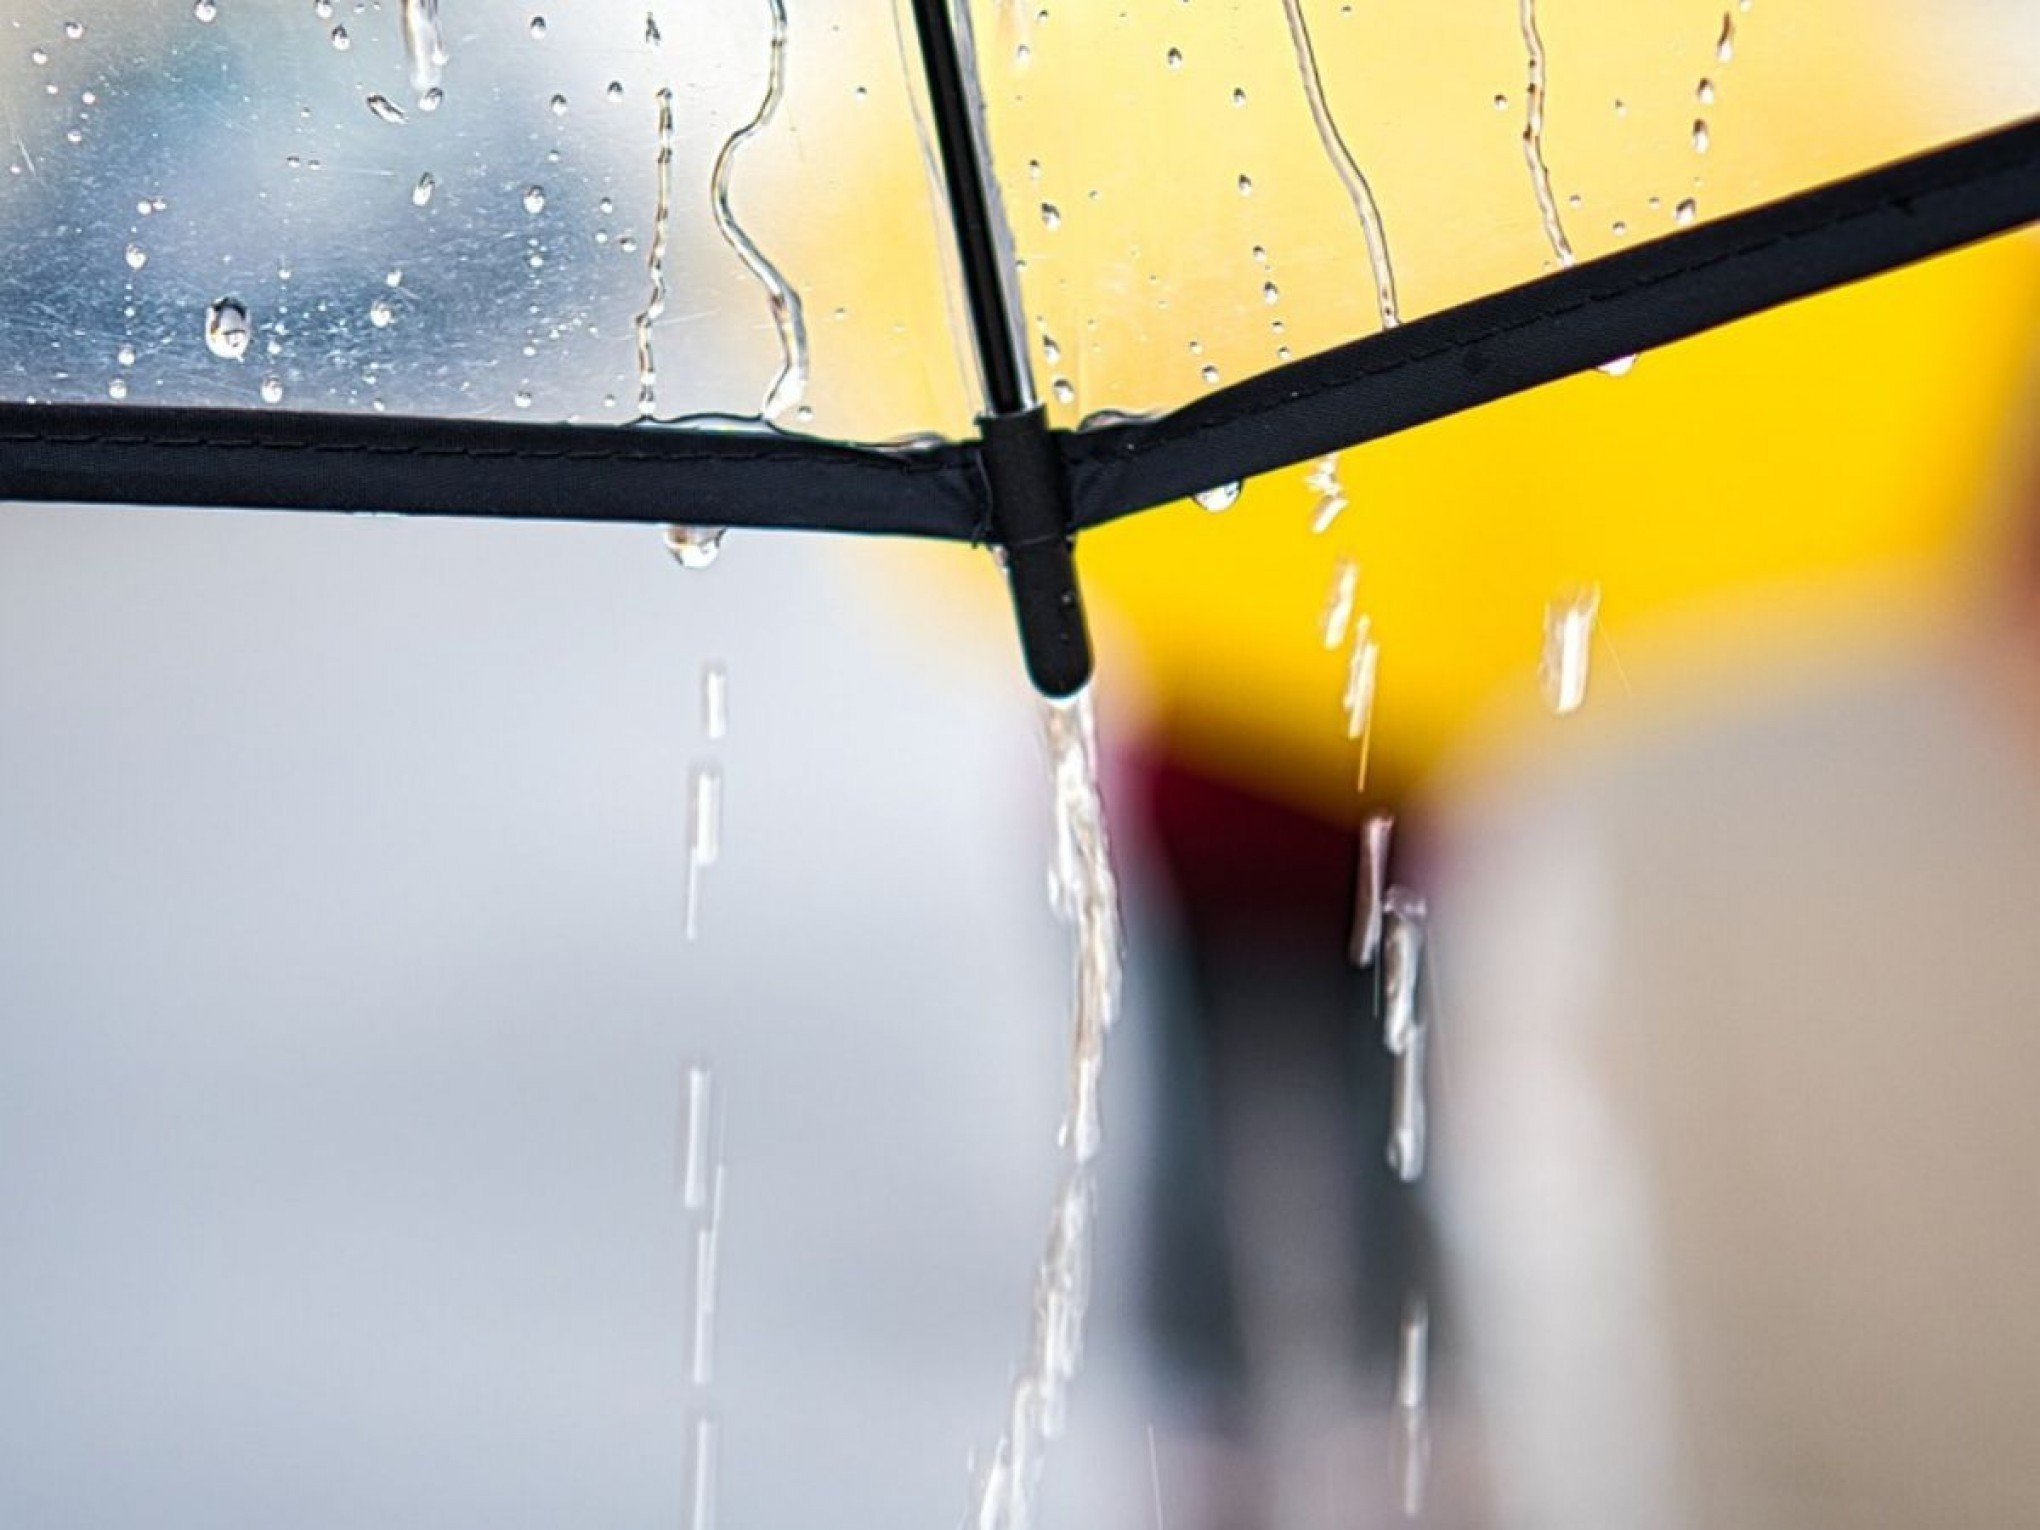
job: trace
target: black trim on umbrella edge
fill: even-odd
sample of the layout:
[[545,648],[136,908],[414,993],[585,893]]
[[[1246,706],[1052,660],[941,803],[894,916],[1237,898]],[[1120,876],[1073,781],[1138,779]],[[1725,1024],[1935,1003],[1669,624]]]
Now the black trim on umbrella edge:
[[1361,339],[1221,390],[1162,418],[1063,436],[1079,526],[1091,526],[1209,488],[1410,428],[2040,219],[2040,117],[1722,219]]
[[[1193,492],[1356,445],[2040,219],[2040,117],[1643,245],[1280,367],[1155,420],[1054,436],[1070,476],[1077,526],[1093,526]],[[990,535],[989,501],[979,442],[884,450],[769,433],[103,405],[0,403],[0,497],[19,500],[788,528],[983,541]]]

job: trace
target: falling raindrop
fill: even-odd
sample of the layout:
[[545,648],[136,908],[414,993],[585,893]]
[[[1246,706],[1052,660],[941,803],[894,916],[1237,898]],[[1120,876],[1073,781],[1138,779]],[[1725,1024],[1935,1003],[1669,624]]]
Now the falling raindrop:
[[1543,648],[1539,672],[1545,703],[1554,714],[1562,717],[1578,710],[1586,698],[1589,679],[1591,651],[1599,602],[1599,588],[1591,585],[1549,603],[1545,612]]
[[1220,484],[1193,494],[1192,501],[1208,512],[1220,512],[1230,509],[1238,500],[1242,491],[1242,483],[1238,480]]
[[668,550],[682,566],[691,569],[707,569],[717,560],[727,528],[673,524],[665,529],[665,542]]
[[696,1421],[690,1478],[687,1530],[714,1530],[718,1487],[719,1423],[713,1416],[704,1416]]
[[1394,1453],[1399,1504],[1405,1517],[1414,1519],[1422,1515],[1430,1463],[1428,1411],[1429,1307],[1421,1293],[1413,1292],[1406,1299],[1399,1338],[1395,1386]]
[[711,763],[698,763],[690,771],[688,792],[689,810],[687,837],[688,861],[683,914],[684,937],[690,942],[698,938],[701,875],[719,861],[722,812],[722,777],[719,767]]
[[1327,595],[1320,621],[1320,634],[1323,646],[1329,652],[1337,649],[1344,643],[1353,613],[1359,578],[1359,566],[1351,556],[1342,556],[1337,561],[1331,586]]
[[1332,453],[1316,461],[1305,480],[1306,486],[1315,496],[1311,527],[1313,534],[1323,534],[1347,507],[1348,502],[1340,474],[1339,453]]
[[1383,930],[1383,902],[1394,820],[1388,813],[1371,813],[1359,831],[1353,918],[1349,937],[1348,956],[1354,967],[1363,969],[1373,965],[1380,950]]
[[696,1230],[694,1286],[694,1310],[690,1379],[695,1387],[707,1387],[713,1380],[721,1223],[725,1179],[723,1165],[717,1164],[713,1172],[705,1223]]
[[1422,1177],[1427,1147],[1427,1120],[1424,1077],[1428,1035],[1419,998],[1427,910],[1423,899],[1398,886],[1386,893],[1382,957],[1383,973],[1384,1043],[1395,1058],[1387,1160],[1392,1170],[1407,1184]]
[[680,1148],[679,1184],[685,1209],[698,1212],[708,1207],[713,1177],[711,1158],[713,1152],[715,1093],[713,1073],[706,1065],[694,1064],[687,1067],[684,1080],[685,1098],[684,1128]]
[[745,143],[770,125],[784,96],[788,22],[785,0],[768,0],[771,24],[766,86],[754,115],[727,137],[716,157],[711,174],[711,211],[719,234],[764,290],[781,349],[781,367],[767,387],[760,414],[765,421],[774,421],[801,405],[808,383],[809,361],[804,309],[799,296],[734,215],[730,200],[730,182],[737,156]]
[[728,723],[727,702],[728,679],[726,666],[718,660],[704,665],[701,674],[701,725],[706,738],[712,742],[719,742],[726,736]]
[[252,327],[247,309],[239,300],[223,297],[209,304],[206,313],[204,333],[205,343],[212,354],[222,359],[240,361],[246,356],[252,337]]
[[402,125],[407,119],[401,108],[381,94],[370,94],[366,99],[367,108],[381,121],[394,125]]

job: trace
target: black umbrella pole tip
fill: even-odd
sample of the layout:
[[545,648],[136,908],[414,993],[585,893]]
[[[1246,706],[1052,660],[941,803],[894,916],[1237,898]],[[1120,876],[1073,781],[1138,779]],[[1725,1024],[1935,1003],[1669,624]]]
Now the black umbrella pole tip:
[[1063,699],[1082,689],[1092,676],[1093,658],[1075,569],[1069,500],[1062,462],[1040,406],[1020,412],[987,416],[979,422],[982,434],[981,465],[988,495],[992,536],[1002,549],[1028,674],[1036,689],[1051,699]]

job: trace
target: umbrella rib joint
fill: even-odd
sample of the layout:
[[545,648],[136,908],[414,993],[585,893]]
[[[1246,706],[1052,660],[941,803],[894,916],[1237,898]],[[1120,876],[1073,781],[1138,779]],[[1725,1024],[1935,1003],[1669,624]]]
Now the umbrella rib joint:
[[1091,677],[1093,661],[1073,557],[1074,519],[1066,465],[1033,387],[1019,314],[1011,243],[993,185],[966,17],[959,17],[948,0],[913,0],[913,15],[985,404],[978,464],[988,500],[990,532],[1002,554],[1029,678],[1045,696],[1062,699],[1081,689]]

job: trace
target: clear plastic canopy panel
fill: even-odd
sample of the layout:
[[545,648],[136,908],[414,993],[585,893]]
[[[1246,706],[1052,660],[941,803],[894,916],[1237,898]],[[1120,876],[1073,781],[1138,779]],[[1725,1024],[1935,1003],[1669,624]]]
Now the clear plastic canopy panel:
[[2040,113],[2040,11],[2008,0],[1952,0],[1926,8],[1890,0],[1499,0],[1473,7],[1402,0],[1207,0],[1133,7],[979,0],[977,31],[999,169],[1012,215],[1039,367],[1061,424],[1102,412],[1153,412],[1364,335],[1647,241]]
[[67,6],[1,4],[0,285],[0,391],[6,398],[615,423],[719,413],[854,440],[966,429],[971,411],[944,295],[944,221],[918,147],[900,35],[884,5],[802,2],[775,47],[775,8],[763,0],[686,5],[408,1],[86,0]]

